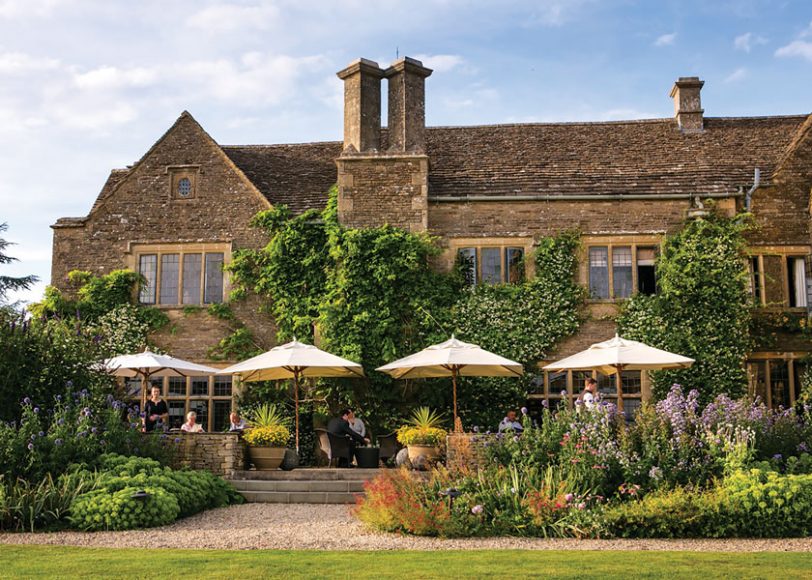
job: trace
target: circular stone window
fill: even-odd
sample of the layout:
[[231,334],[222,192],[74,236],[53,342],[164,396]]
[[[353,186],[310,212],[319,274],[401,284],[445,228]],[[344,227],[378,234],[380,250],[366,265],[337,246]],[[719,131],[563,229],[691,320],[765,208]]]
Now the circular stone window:
[[192,191],[192,187],[191,180],[185,177],[178,180],[177,185],[177,191],[178,195],[182,198],[187,198],[191,196]]

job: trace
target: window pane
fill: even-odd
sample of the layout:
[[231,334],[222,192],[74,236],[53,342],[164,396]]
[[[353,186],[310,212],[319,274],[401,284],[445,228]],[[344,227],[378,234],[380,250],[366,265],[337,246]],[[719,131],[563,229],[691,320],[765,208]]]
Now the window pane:
[[139,273],[146,279],[140,289],[139,300],[142,304],[154,304],[156,296],[157,262],[157,255],[144,255],[140,256],[139,265]]
[[627,419],[632,420],[640,409],[642,405],[641,399],[623,399],[623,412]]
[[788,362],[783,360],[770,360],[770,386],[772,398],[772,407],[776,408],[780,406],[787,408],[791,405],[789,393],[790,392]]
[[191,400],[189,403],[189,410],[196,412],[196,423],[200,424],[204,429],[208,430],[209,404],[207,400]]
[[208,377],[192,377],[191,382],[191,395],[195,395],[199,396],[201,395],[208,396],[209,392],[209,382]]
[[567,396],[567,371],[561,371],[557,372],[548,372],[548,391],[551,398],[560,397],[562,390]]
[[231,396],[232,392],[232,376],[214,376],[214,396]]
[[604,299],[609,298],[608,263],[608,247],[591,247],[589,250],[589,282],[590,296],[594,298]]
[[805,263],[804,257],[788,257],[787,262],[789,301],[789,307],[805,308],[807,305],[806,297],[807,298]]
[[161,258],[160,298],[160,303],[173,305],[178,303],[178,298],[179,254],[163,254]]
[[127,399],[136,400],[140,401],[141,397],[142,387],[141,378],[128,378],[125,382],[125,391]]
[[214,411],[213,412],[213,417],[212,432],[218,432],[227,431],[230,426],[229,417],[231,410],[231,401],[214,401],[213,404]]
[[641,371],[622,371],[621,386],[623,395],[641,395]]
[[215,303],[221,303],[223,300],[223,293],[224,275],[223,271],[224,253],[206,253],[205,274],[204,303],[208,304]]
[[179,429],[185,421],[185,401],[168,401],[169,421],[169,425],[170,429]]
[[756,305],[762,305],[762,288],[761,286],[762,274],[760,266],[760,262],[758,256],[754,256],[750,258],[751,278],[751,291]]
[[481,251],[481,279],[483,283],[492,284],[497,284],[503,281],[502,275],[501,258],[501,253],[499,248],[482,248]]
[[597,372],[598,391],[602,398],[607,399],[617,399],[617,394],[616,379],[614,375],[607,375]]
[[524,255],[524,250],[521,248],[505,248],[505,262],[507,270],[507,282],[512,283],[519,283],[523,281],[525,270],[523,261]]
[[642,294],[651,295],[656,294],[656,279],[655,272],[656,250],[654,247],[639,247],[637,250],[637,264],[638,292]]
[[471,285],[475,285],[477,281],[477,248],[460,248],[458,251],[458,260],[461,266],[462,272],[467,284]]
[[184,254],[183,259],[183,304],[200,304],[200,288],[202,261],[202,254]]
[[186,377],[169,377],[168,392],[169,396],[186,396]]
[[779,256],[769,255],[764,255],[762,258],[764,269],[763,276],[765,287],[766,301],[768,305],[783,305],[785,300],[784,291],[784,283],[782,262],[783,258]]
[[749,387],[749,394],[755,399],[757,398],[760,402],[767,403],[766,376],[766,369],[764,361],[757,361],[748,363]]
[[613,294],[614,298],[626,298],[632,295],[632,251],[631,247],[614,247],[612,251],[613,275]]
[[572,371],[572,379],[573,391],[575,396],[580,396],[584,392],[585,388],[585,380],[592,377],[592,371]]

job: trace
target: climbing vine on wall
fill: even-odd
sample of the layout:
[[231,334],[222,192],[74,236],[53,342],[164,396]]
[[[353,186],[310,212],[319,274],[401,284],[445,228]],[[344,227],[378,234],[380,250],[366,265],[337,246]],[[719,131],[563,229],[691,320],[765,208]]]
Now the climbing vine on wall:
[[748,275],[745,267],[746,249],[744,234],[751,225],[746,216],[731,218],[712,215],[707,218],[689,221],[680,232],[667,238],[656,266],[659,293],[653,296],[636,295],[628,301],[617,323],[624,337],[694,358],[696,362],[691,369],[653,373],[655,398],[663,397],[673,383],[681,383],[686,390],[696,388],[705,401],[720,393],[726,393],[733,397],[743,396],[746,377],[743,362],[750,348],[751,299],[748,290]]
[[[447,408],[451,393],[450,384],[443,380],[400,382],[373,370],[378,366],[447,338],[454,331],[460,339],[475,343],[532,366],[561,339],[578,329],[578,310],[584,293],[574,280],[578,234],[566,233],[554,238],[542,239],[534,256],[536,274],[523,284],[467,287],[458,267],[448,273],[438,272],[431,262],[441,251],[433,237],[388,226],[364,229],[345,228],[337,222],[335,187],[325,212],[291,216],[284,207],[259,213],[252,224],[263,229],[271,239],[263,250],[240,250],[230,268],[238,296],[252,291],[265,299],[278,324],[280,341],[295,335],[310,341],[317,326],[324,349],[364,364],[368,380],[332,380],[319,383],[319,394],[334,406],[349,404],[361,407],[374,426],[389,430],[417,403]],[[528,382],[468,379],[463,386],[462,415],[467,425],[498,423],[505,406],[523,403]]]

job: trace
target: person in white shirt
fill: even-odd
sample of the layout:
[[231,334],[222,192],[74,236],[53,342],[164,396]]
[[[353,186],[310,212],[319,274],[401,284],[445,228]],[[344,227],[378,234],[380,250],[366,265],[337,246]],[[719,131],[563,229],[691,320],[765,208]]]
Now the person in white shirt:
[[585,408],[590,410],[594,408],[596,403],[597,387],[597,381],[593,378],[589,377],[585,381],[584,391],[579,398]]
[[181,430],[185,432],[194,433],[200,433],[205,432],[202,425],[196,423],[196,414],[194,411],[190,411],[186,417],[186,422],[182,425]]
[[366,429],[364,424],[362,420],[356,417],[353,409],[349,409],[347,417],[350,428],[357,433],[363,437],[366,437]]
[[500,423],[498,428],[498,432],[513,431],[520,434],[523,430],[523,424],[517,420],[517,415],[516,411],[511,409],[507,413],[506,415]]
[[245,430],[248,426],[245,419],[241,418],[238,412],[234,411],[230,415],[230,424],[229,431],[241,431]]

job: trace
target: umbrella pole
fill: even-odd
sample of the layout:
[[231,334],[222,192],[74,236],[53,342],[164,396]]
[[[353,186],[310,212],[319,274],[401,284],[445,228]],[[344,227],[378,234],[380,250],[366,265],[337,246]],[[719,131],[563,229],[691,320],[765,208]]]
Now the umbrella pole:
[[617,399],[618,403],[617,406],[619,411],[622,412],[623,410],[622,385],[622,373],[623,365],[616,365],[616,383]]
[[457,376],[458,370],[456,367],[452,367],[453,398],[453,418],[454,422],[453,427],[453,431],[457,432]]
[[297,455],[299,451],[299,406],[298,387],[298,383],[299,371],[295,369],[294,374],[294,388],[295,410],[295,444]]

